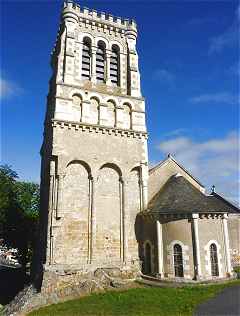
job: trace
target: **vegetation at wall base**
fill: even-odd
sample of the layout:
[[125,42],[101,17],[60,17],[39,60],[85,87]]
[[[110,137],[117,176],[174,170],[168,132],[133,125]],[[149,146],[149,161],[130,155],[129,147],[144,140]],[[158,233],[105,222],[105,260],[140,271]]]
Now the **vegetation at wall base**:
[[53,316],[57,315],[78,316],[121,316],[125,315],[130,316],[181,316],[190,316],[198,305],[204,301],[213,297],[226,287],[240,284],[239,280],[232,281],[220,284],[208,285],[185,286],[181,288],[175,288],[143,287],[145,286],[130,289],[123,291],[111,291],[92,295],[58,304],[48,306],[32,312],[28,316]]
[[234,272],[239,273],[240,273],[240,266],[236,266],[235,268],[234,266]]

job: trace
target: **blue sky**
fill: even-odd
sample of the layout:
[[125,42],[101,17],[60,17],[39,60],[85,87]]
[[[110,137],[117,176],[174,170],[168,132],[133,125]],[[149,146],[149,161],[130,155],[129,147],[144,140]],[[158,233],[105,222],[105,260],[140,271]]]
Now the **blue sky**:
[[[239,140],[238,136],[239,122],[239,32],[240,10],[238,1],[146,1],[79,1],[80,5],[128,18],[135,18],[138,24],[138,47],[143,95],[146,99],[148,129],[149,133],[149,158],[152,165],[163,159],[169,152],[198,178],[209,189],[212,184],[216,184],[216,190],[231,199],[237,200],[239,185]],[[39,152],[42,141],[43,126],[46,98],[51,70],[49,64],[51,50],[53,46],[58,28],[60,11],[62,1],[6,1],[1,1],[1,71],[0,75],[1,85],[1,162],[10,164],[18,173],[21,179],[39,182],[40,164]]]

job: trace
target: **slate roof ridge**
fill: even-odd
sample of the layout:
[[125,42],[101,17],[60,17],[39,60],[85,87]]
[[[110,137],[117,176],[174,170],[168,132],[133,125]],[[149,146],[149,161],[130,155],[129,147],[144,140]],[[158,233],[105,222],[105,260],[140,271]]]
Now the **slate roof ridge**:
[[214,197],[221,200],[222,201],[232,207],[236,209],[238,213],[239,212],[240,214],[240,208],[235,203],[231,202],[227,199],[218,193],[214,192],[213,192],[207,196],[212,197]]
[[169,160],[171,160],[175,163],[185,172],[194,180],[203,188],[205,188],[205,186],[195,177],[182,165],[170,154],[168,154],[168,155],[165,159],[161,161],[153,167],[149,169],[149,173],[151,173],[162,166],[163,164]]

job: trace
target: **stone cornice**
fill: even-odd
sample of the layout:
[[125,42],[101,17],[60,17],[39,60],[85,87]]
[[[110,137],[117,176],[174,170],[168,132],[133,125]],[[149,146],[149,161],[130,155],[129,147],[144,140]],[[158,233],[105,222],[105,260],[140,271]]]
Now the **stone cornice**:
[[[95,89],[92,87],[89,89],[84,88],[83,85],[69,84],[64,83],[59,81],[56,81],[56,85],[69,87],[79,89],[95,92],[99,93],[99,90]],[[118,96],[122,98],[135,100],[140,101],[145,101],[144,97],[134,97],[129,95],[123,94],[117,94],[116,92],[116,96]],[[103,94],[113,96],[113,95],[112,91],[106,92],[108,91],[103,91],[105,92],[100,92]],[[109,86],[110,89],[113,87]]]
[[[177,213],[160,213],[156,211],[143,211],[145,212],[141,212],[141,216],[147,217],[147,218],[155,220],[159,219],[166,220],[177,220],[186,219],[190,220],[194,218],[194,216],[193,215],[197,213],[183,213],[185,212]],[[201,219],[223,219],[224,217],[224,213],[220,212],[215,212],[211,213],[198,213],[198,218]]]
[[110,127],[99,125],[84,123],[83,122],[69,121],[54,119],[51,120],[52,124],[53,129],[54,128],[73,129],[77,131],[87,132],[91,133],[92,132],[118,136],[123,137],[128,137],[141,139],[145,139],[149,138],[147,132],[133,130],[117,128],[118,127]]

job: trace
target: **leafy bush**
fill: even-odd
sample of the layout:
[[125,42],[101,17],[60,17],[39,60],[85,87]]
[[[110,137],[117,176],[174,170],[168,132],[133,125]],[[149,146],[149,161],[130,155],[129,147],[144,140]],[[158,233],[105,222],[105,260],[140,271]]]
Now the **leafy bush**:
[[240,273],[240,266],[236,266],[238,267],[234,267],[234,272],[239,273]]
[[35,183],[17,181],[18,177],[17,173],[7,165],[0,165],[0,239],[2,238],[9,247],[18,248],[20,255],[22,264],[24,265],[31,260],[33,246],[35,242],[39,215],[40,194],[39,185]]

